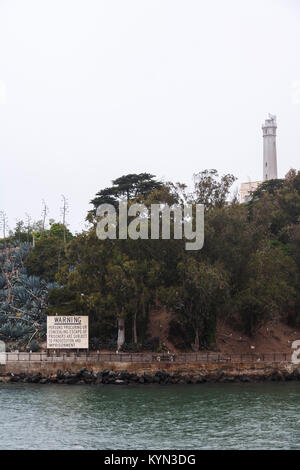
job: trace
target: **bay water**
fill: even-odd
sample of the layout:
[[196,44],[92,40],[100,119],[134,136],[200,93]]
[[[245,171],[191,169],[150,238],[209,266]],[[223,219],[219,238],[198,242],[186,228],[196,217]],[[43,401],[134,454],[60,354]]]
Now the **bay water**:
[[174,450],[213,449],[300,449],[300,382],[290,382],[288,383],[174,385],[134,385],[130,386],[102,385],[97,386],[77,385],[0,384],[0,449],[170,449]]

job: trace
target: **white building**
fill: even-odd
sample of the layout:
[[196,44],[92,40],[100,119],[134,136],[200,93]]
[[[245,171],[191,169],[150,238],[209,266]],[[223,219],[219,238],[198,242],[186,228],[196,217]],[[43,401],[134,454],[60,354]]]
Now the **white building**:
[[242,183],[240,189],[240,199],[241,203],[249,202],[251,199],[251,193],[255,191],[259,186],[262,183],[259,181],[257,182],[252,182]]
[[265,122],[262,127],[263,131],[263,181],[265,181],[278,178],[277,169],[277,159],[276,138],[277,124],[275,116],[269,114],[269,119],[265,120]]
[[[269,118],[265,120],[265,122],[262,127],[263,131],[263,174],[262,181],[265,181],[278,178],[277,167],[277,150],[276,145],[277,125],[276,116],[269,114]],[[240,199],[241,203],[248,202],[251,198],[251,193],[257,189],[261,183],[260,181],[256,182],[252,182],[242,183],[240,189]]]

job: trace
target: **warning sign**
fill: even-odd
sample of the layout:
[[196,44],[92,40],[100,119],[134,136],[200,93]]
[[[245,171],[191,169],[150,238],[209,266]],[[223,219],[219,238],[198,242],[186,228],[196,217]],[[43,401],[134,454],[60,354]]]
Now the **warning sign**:
[[47,316],[47,348],[52,349],[88,349],[88,316]]

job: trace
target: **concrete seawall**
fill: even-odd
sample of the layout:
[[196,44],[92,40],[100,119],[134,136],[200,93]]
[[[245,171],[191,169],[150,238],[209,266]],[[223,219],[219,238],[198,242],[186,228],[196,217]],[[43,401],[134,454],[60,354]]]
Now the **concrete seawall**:
[[[180,383],[229,382],[240,381],[244,382],[270,380],[279,381],[300,380],[300,367],[287,362],[279,363],[210,363],[177,364],[168,362],[151,363],[117,362],[92,362],[84,361],[68,362],[58,361],[52,362],[10,362],[0,366],[0,376],[3,381],[11,381],[16,382],[19,377],[21,381],[29,381],[33,377],[39,377],[43,382],[76,383],[123,383],[135,382],[146,383],[156,382],[163,383]],[[110,376],[108,381],[104,378]],[[36,378],[33,382],[39,382]],[[156,380],[157,376],[162,379]]]

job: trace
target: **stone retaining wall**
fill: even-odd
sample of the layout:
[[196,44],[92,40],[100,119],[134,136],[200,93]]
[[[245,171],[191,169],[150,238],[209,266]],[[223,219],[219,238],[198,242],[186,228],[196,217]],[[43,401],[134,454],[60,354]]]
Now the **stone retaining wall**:
[[253,382],[269,380],[278,381],[300,380],[300,368],[290,363],[270,363],[206,364],[178,364],[166,362],[162,363],[125,363],[100,362],[96,363],[82,362],[67,363],[59,361],[55,362],[11,362],[0,366],[0,381],[5,382],[66,383],[80,383],[127,384],[132,382],[139,383],[157,383],[166,384],[187,383],[224,382]]

